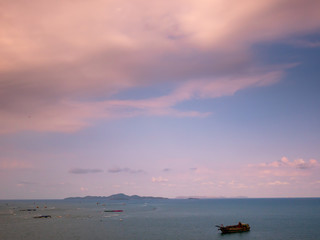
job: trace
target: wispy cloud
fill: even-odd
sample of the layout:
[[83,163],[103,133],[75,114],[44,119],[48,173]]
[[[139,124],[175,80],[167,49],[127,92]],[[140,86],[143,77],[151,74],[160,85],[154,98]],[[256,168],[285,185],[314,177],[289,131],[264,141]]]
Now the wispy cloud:
[[[280,80],[284,70],[278,70],[260,74],[253,74],[242,76],[235,76],[215,78],[190,80],[182,83],[170,93],[164,96],[139,100],[117,100],[95,101],[85,102],[87,101],[63,100],[55,101],[45,108],[42,104],[36,103],[26,107],[23,111],[17,109],[13,112],[3,112],[0,122],[2,126],[5,126],[0,132],[4,133],[29,129],[37,131],[55,131],[70,132],[78,130],[88,126],[97,119],[112,119],[125,118],[139,116],[162,116],[185,117],[205,117],[211,114],[210,112],[188,111],[183,111],[176,109],[176,105],[185,101],[215,98],[232,95],[238,91],[249,87],[262,86],[274,83]],[[36,99],[28,99],[32,102],[36,102]]]
[[160,176],[161,177],[152,177],[152,182],[159,183],[165,183],[169,181],[167,178],[164,178]]
[[83,192],[87,192],[89,189],[85,187],[80,187],[80,191]]
[[232,180],[232,181],[227,184],[233,188],[238,189],[244,189],[249,187],[245,184],[237,181]]
[[37,185],[37,183],[28,181],[19,181],[17,185],[19,187],[23,187],[31,185]]
[[160,97],[141,100],[116,100],[101,102],[99,104],[106,109],[112,110],[110,115],[126,116],[147,115],[170,116],[187,117],[185,116],[194,117],[204,117],[209,115],[211,113],[205,112],[190,111],[184,112],[175,109],[176,105],[182,102],[198,99],[203,99],[216,98],[224,96],[232,95],[238,91],[249,87],[262,86],[274,83],[280,80],[283,73],[282,71],[274,71],[263,74],[241,76],[234,76],[225,78],[205,79],[199,79],[186,82],[177,87],[171,94]]
[[276,185],[289,185],[289,183],[287,182],[278,181],[274,181],[272,182],[268,182],[267,185],[275,186]]
[[299,47],[314,48],[320,47],[320,41],[318,40],[308,40],[302,39],[304,40],[292,40],[290,43],[295,46]]
[[281,167],[288,168],[288,167],[291,168],[306,169],[313,168],[319,166],[319,165],[318,161],[314,159],[310,159],[309,161],[305,161],[304,159],[298,159],[291,161],[286,157],[282,157],[280,160],[268,163],[261,163],[255,166],[258,166],[262,168],[283,168]]
[[18,160],[14,159],[0,159],[0,170],[2,169],[6,170],[21,169],[30,169],[34,167],[33,164],[27,161]]
[[102,169],[98,169],[82,168],[74,168],[70,170],[69,169],[69,173],[76,174],[83,174],[96,173],[100,173],[104,171]]
[[145,173],[145,171],[141,170],[142,169],[136,170],[128,168],[121,168],[115,167],[117,168],[112,168],[107,171],[110,173],[125,173],[138,174]]
[[222,192],[237,192],[238,195],[247,195],[256,192],[262,196],[266,196],[274,194],[273,191],[280,187],[289,191],[287,192],[303,192],[303,188],[307,185],[314,184],[319,180],[319,164],[317,160],[311,159],[307,161],[302,159],[290,160],[284,157],[279,160],[265,163],[247,165],[239,163],[230,163],[226,162],[223,166],[218,167],[213,164],[196,166],[195,168],[190,168],[184,172],[180,172],[175,174],[166,173],[165,177],[153,178],[153,182],[160,182],[164,179],[170,178],[170,183],[175,184],[179,184],[183,183],[189,186],[190,189],[206,191],[212,194],[223,195]]
[[249,164],[248,166],[251,172],[254,167],[255,171],[250,174],[256,175],[261,178],[266,178],[271,176],[281,178],[300,178],[304,177],[304,178],[308,177],[313,178],[319,166],[320,166],[317,160],[311,159],[307,161],[303,159],[298,159],[291,161],[286,157],[282,157],[281,159],[276,161],[264,163],[254,164]]

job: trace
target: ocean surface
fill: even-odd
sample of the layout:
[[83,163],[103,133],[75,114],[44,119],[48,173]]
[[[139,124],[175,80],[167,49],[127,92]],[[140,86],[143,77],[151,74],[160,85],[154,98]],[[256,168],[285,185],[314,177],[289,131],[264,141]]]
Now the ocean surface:
[[[311,198],[293,199],[188,199],[180,200],[174,199],[164,200],[132,201],[105,201],[98,204],[94,201],[70,200],[0,200],[0,240],[35,240],[39,239],[52,240],[60,240],[64,239],[73,240],[164,240],[213,240],[217,239],[230,240],[240,239],[245,240],[255,239],[260,240],[320,240],[320,198]],[[236,224],[240,221],[251,225],[251,231],[243,233],[221,234],[214,225],[231,225]],[[50,215],[52,218],[33,218],[41,215]],[[104,212],[104,210],[123,210],[123,212]],[[36,211],[26,211],[29,209],[36,209]]]

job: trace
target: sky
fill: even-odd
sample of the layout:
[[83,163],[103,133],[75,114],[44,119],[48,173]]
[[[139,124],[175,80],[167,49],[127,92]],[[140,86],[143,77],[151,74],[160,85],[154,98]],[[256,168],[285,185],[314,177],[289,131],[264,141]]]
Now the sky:
[[259,1],[183,0],[158,1],[150,0],[75,0],[62,1],[40,0],[0,0],[0,199],[57,199],[74,196],[106,196],[117,193],[146,196],[177,197],[320,197],[320,0],[263,0]]

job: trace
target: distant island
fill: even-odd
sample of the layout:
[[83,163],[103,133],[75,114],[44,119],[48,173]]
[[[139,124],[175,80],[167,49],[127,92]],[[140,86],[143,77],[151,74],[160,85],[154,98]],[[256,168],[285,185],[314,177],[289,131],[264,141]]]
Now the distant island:
[[157,197],[147,196],[143,196],[133,195],[131,196],[121,193],[117,194],[116,194],[108,196],[94,196],[76,197],[70,197],[63,199],[66,200],[92,200],[96,201],[111,200],[162,200],[167,199],[169,198]]

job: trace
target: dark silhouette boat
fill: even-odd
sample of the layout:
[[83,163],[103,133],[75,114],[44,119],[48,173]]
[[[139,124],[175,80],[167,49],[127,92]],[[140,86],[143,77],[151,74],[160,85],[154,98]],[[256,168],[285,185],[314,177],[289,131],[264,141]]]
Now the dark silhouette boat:
[[123,210],[104,210],[104,212],[123,212]]
[[36,209],[22,209],[19,211],[36,211]]
[[39,216],[35,216],[32,218],[51,218],[51,215],[41,215]]
[[217,226],[219,231],[220,230],[222,234],[229,233],[237,233],[250,231],[250,227],[249,224],[247,224],[239,222],[238,225],[223,226],[223,225],[218,226],[217,224],[216,228]]

